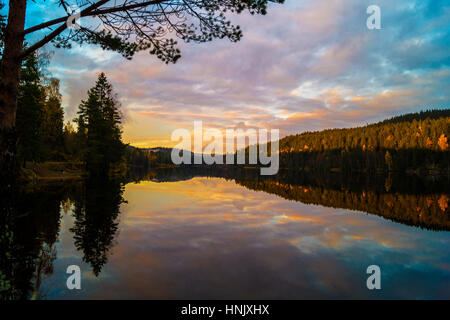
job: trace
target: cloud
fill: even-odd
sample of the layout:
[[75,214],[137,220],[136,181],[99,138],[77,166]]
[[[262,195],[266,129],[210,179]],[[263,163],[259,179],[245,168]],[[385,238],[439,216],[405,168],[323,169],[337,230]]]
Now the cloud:
[[203,120],[206,125],[220,128],[233,127],[240,123],[255,127],[280,128],[283,135],[332,127],[347,127],[376,121],[402,113],[428,108],[449,107],[450,49],[447,40],[450,36],[450,5],[444,1],[377,1],[382,13],[382,29],[370,31],[366,27],[366,8],[372,1],[346,0],[318,1],[307,0],[301,1],[288,0],[285,5],[273,5],[267,16],[251,16],[245,14],[231,18],[243,28],[244,39],[233,45],[224,39],[204,44],[180,44],[183,56],[177,64],[166,66],[147,53],[142,52],[129,62],[117,54],[104,52],[100,49],[88,46],[69,51],[56,50],[51,66],[52,72],[62,80],[67,119],[74,116],[80,100],[86,96],[87,89],[93,85],[97,72],[104,71],[112,82],[128,115],[125,134],[131,143],[153,146],[155,142],[169,141],[171,127],[191,127],[194,120]]

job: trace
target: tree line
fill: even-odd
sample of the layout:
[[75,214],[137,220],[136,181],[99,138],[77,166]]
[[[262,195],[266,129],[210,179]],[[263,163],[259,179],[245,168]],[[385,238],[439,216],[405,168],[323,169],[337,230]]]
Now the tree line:
[[77,118],[64,124],[64,112],[62,106],[62,97],[59,86],[59,80],[48,75],[45,67],[48,63],[48,57],[32,54],[24,62],[21,69],[17,115],[18,153],[18,159],[25,168],[29,162],[34,163],[48,161],[76,161],[84,163],[84,167],[89,174],[108,175],[120,173],[126,170],[126,159],[125,155],[126,147],[122,141],[122,137],[120,104],[111,84],[104,73],[100,73],[94,86],[88,91],[87,99],[82,101],[78,109]]
[[44,57],[39,57],[36,53],[27,58],[23,64],[21,71],[16,119],[17,130],[18,134],[18,158],[25,168],[27,162],[58,161],[64,159],[64,138],[63,134],[64,114],[61,102],[61,97],[58,79],[46,75],[44,70],[45,64],[48,60]]
[[[402,115],[377,123],[361,127],[342,129],[331,129],[314,132],[306,132],[286,137],[279,141],[280,149],[280,168],[286,168],[304,171],[320,171],[325,172],[336,171],[345,172],[356,171],[370,173],[404,172],[437,175],[450,174],[450,151],[449,147],[450,109],[432,110]],[[132,157],[131,162],[141,167],[154,167],[171,165],[171,149],[149,150],[136,148],[132,150]],[[266,147],[270,151],[270,145],[259,145],[256,149]],[[246,151],[246,164],[249,158],[249,147]],[[238,154],[234,154],[235,163]]]
[[428,173],[439,172],[450,172],[450,153],[448,140],[450,125],[450,109],[432,110],[400,116],[378,123],[361,127],[345,129],[332,129],[315,132],[307,132],[287,137],[280,141],[280,162],[282,167],[291,168],[299,168],[309,170],[330,170],[338,168],[346,171],[357,170],[374,172],[379,170],[388,171],[396,171],[421,170]]

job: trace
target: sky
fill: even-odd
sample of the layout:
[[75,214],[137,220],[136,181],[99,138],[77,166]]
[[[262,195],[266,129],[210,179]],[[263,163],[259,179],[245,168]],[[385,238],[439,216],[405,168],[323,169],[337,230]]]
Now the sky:
[[[73,119],[80,103],[100,72],[105,72],[120,99],[124,116],[124,141],[138,147],[174,146],[178,143],[171,141],[171,133],[178,128],[193,129],[193,121],[203,121],[203,126],[210,128],[256,128],[279,129],[281,136],[322,129],[360,126],[400,114],[434,108],[449,108],[450,102],[450,2],[445,0],[288,0],[283,5],[271,4],[267,16],[236,15],[231,17],[232,22],[241,26],[245,37],[237,44],[221,39],[205,44],[180,44],[182,58],[174,65],[166,65],[146,52],[138,53],[131,62],[116,53],[104,51],[97,47],[76,45],[70,50],[57,49],[48,44],[42,51],[53,52],[49,71],[61,80],[66,121]],[[49,0],[31,4],[27,14],[27,27],[61,15],[61,9],[54,10],[54,4]],[[367,9],[371,4],[381,7],[381,30],[369,30],[366,25]]]

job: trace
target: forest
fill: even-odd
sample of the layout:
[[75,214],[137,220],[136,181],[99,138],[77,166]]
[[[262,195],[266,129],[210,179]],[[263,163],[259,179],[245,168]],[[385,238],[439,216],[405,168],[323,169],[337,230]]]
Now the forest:
[[343,129],[332,129],[315,132],[307,132],[287,137],[280,141],[280,162],[282,167],[289,168],[299,168],[307,170],[325,170],[362,171],[366,172],[389,171],[409,172],[414,171],[424,174],[446,174],[450,173],[449,145],[448,141],[450,124],[450,108],[441,110],[432,110],[404,115],[362,127]]
[[31,54],[24,62],[21,71],[17,114],[18,158],[24,175],[30,177],[43,166],[36,165],[42,163],[50,164],[54,170],[61,171],[62,175],[67,174],[71,168],[81,174],[112,176],[117,174],[122,175],[126,172],[126,147],[122,140],[122,131],[121,126],[122,116],[118,99],[104,73],[100,73],[96,82],[87,94],[87,99],[81,102],[75,119],[64,124],[64,113],[58,79],[53,77],[46,69],[49,59],[44,55]]

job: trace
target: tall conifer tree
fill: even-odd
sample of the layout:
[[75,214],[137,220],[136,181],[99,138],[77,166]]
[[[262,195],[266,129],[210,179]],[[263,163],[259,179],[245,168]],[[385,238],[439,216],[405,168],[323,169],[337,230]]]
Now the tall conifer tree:
[[108,81],[104,73],[100,73],[95,86],[88,91],[88,96],[87,100],[82,102],[79,108],[77,121],[78,125],[79,138],[84,146],[83,159],[86,163],[87,170],[92,174],[108,174],[110,169],[122,161],[124,155],[125,147],[121,140],[122,133],[121,126],[121,120],[122,116],[119,107],[120,105],[114,92],[112,86]]

